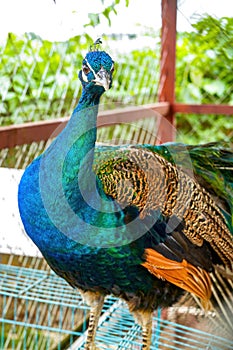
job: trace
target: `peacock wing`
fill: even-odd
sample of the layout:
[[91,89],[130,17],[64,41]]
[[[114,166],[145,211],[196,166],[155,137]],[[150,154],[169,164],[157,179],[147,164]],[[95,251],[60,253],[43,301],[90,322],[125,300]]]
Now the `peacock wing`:
[[[146,233],[144,239],[145,250],[143,266],[157,277],[162,278],[188,291],[192,292],[204,300],[209,298],[211,285],[209,276],[206,271],[210,271],[213,263],[221,262],[232,268],[233,254],[233,247],[232,236],[223,214],[207,190],[196,180],[204,163],[200,161],[193,162],[198,159],[197,150],[190,148],[188,152],[184,145],[176,144],[158,146],[129,146],[101,149],[98,154],[95,170],[103,186],[105,192],[119,203],[124,211],[126,224],[138,217],[141,221],[141,225]],[[213,170],[213,165],[209,165],[209,171]],[[212,257],[210,250],[215,252]]]
[[151,150],[159,154],[172,164],[175,165],[190,176],[195,178],[195,179],[212,197],[224,214],[231,231],[233,231],[233,150],[231,146],[224,142],[215,142],[192,146],[179,143],[168,143],[157,146],[146,146]]
[[195,146],[189,146],[188,148],[190,156],[191,157],[197,180],[201,186],[205,188],[211,195],[224,214],[232,232],[233,230],[233,149],[223,143],[210,143],[205,145]]
[[[95,170],[103,186],[104,191],[121,205],[122,209],[129,207],[136,207],[139,212],[140,219],[151,215],[151,212],[160,212],[167,220],[167,228],[171,233],[181,222],[183,225],[183,233],[191,242],[197,246],[202,246],[203,242],[207,242],[216,253],[224,264],[232,268],[233,254],[233,242],[232,238],[231,227],[223,213],[208,191],[202,186],[198,182],[195,176],[197,172],[197,161],[193,174],[188,163],[190,159],[187,160],[187,151],[184,146],[175,144],[170,147],[166,145],[162,146],[126,146],[113,148],[105,152],[103,149],[101,156],[98,157],[98,165]],[[167,160],[173,158],[173,163]],[[195,162],[191,158],[191,163]],[[180,166],[184,163],[183,167]]]

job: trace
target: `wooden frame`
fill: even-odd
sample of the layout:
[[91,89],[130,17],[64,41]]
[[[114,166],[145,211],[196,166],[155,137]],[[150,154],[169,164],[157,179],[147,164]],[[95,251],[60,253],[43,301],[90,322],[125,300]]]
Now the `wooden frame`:
[[[174,124],[176,113],[218,114],[233,115],[233,106],[227,105],[217,105],[213,104],[203,105],[176,103],[175,98],[175,74],[176,52],[176,29],[177,7],[177,0],[161,0],[162,12],[161,54],[160,67],[160,75],[158,95],[159,103],[145,106],[104,112],[100,113],[97,122],[97,126],[117,124],[124,122],[127,123],[134,121],[140,118],[142,109],[152,109],[164,116],[166,122],[160,124],[158,132],[161,142],[173,141],[175,139]],[[16,145],[29,144],[34,141],[38,142],[42,140],[48,140],[52,135],[55,136],[63,129],[69,119],[65,117],[66,118],[30,123],[26,123],[22,125],[15,125],[4,127],[0,127],[0,149],[16,147]]]
[[175,113],[214,114],[233,115],[233,106],[227,105],[208,104],[204,105],[196,104],[192,104],[176,103],[175,98],[175,82],[176,52],[176,33],[177,11],[177,0],[161,0],[162,10],[162,22],[161,45],[160,77],[159,86],[159,102],[169,102],[170,107],[169,112],[166,117],[169,123],[166,123],[166,129],[163,129],[160,134],[163,142],[171,141],[175,139],[174,132],[175,128],[171,126],[174,125],[175,117]]
[[185,113],[204,114],[218,114],[229,115],[233,115],[233,106],[228,105],[224,104],[219,105],[215,104],[203,104],[205,105],[197,104],[190,104],[178,103],[174,103],[172,107],[173,111],[173,113]]

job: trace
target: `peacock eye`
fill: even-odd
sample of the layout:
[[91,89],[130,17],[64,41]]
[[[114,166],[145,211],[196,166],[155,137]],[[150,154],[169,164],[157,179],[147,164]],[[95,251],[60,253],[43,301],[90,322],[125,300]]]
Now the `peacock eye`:
[[113,73],[114,71],[114,65],[112,65],[110,72]]
[[90,69],[87,65],[83,65],[82,69],[83,71],[86,75],[90,72]]

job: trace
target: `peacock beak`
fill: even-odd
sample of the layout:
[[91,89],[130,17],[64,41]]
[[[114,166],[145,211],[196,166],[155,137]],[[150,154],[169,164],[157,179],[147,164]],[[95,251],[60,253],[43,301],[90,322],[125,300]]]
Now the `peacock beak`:
[[110,74],[102,67],[101,68],[98,72],[98,73],[93,74],[95,75],[95,79],[93,81],[96,85],[103,86],[106,92],[108,89],[109,91],[111,80]]

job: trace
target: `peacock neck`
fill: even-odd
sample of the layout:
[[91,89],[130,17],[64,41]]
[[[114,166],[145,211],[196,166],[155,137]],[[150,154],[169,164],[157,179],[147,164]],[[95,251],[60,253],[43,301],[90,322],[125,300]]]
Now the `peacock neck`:
[[[57,163],[54,169],[61,165],[69,168],[70,175],[72,170],[77,173],[81,162],[88,156],[91,160],[91,153],[93,156],[96,138],[96,122],[100,98],[101,94],[92,94],[84,89],[80,98],[79,102],[75,108],[67,125],[63,131],[62,131],[44,154],[44,157],[54,162],[56,159]],[[89,161],[88,166],[92,166]]]
[[[63,170],[63,184],[65,188],[68,186],[70,190],[72,186],[77,189],[77,183],[78,179],[77,175],[79,175],[79,179],[85,176],[85,182],[87,185],[89,181],[93,180],[93,173],[92,168],[97,131],[96,128],[96,122],[98,111],[100,96],[88,93],[84,90],[77,106],[73,112],[70,120],[65,131],[65,137],[67,153],[64,159]],[[62,141],[63,144],[64,139]]]
[[[83,90],[81,97],[78,104],[74,110],[71,117],[69,122],[65,130],[65,135],[61,137],[61,141],[63,142],[65,137],[66,141],[71,147],[70,151],[71,151],[73,158],[69,161],[76,163],[81,161],[85,155],[91,151],[93,151],[96,139],[96,122],[98,111],[100,96],[98,95],[88,93],[86,90]],[[60,141],[59,137],[57,141]]]
[[84,89],[83,88],[82,93],[80,99],[77,105],[74,110],[73,114],[78,111],[84,110],[87,108],[94,107],[92,106],[97,106],[97,110],[98,112],[98,107],[100,99],[100,98],[102,94],[98,93],[91,93],[88,91]]
[[[74,110],[68,124],[42,156],[40,164],[40,186],[43,199],[47,204],[46,206],[54,210],[54,198],[65,198],[74,212],[79,211],[84,202],[83,193],[92,193],[95,186],[95,175],[92,169],[96,137],[96,123],[100,94],[91,94],[84,90],[78,104]],[[62,206],[61,201],[57,200],[57,211]]]

